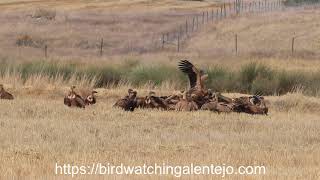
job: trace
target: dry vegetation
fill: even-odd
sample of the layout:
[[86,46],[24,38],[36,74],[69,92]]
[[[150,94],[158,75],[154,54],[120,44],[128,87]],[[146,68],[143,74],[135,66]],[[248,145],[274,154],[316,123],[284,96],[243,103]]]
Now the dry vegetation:
[[[56,162],[62,163],[89,164],[94,162],[135,165],[167,162],[180,165],[192,163],[200,164],[263,165],[267,166],[267,175],[252,177],[257,179],[319,179],[320,145],[319,133],[320,97],[308,97],[299,92],[282,96],[266,96],[270,110],[269,116],[254,116],[243,114],[218,114],[207,112],[184,113],[140,110],[130,113],[111,108],[117,98],[121,97],[132,84],[121,82],[117,85],[98,89],[98,104],[83,110],[66,108],[63,104],[62,99],[69,85],[75,84],[79,87],[93,88],[97,79],[85,77],[79,79],[72,73],[67,81],[63,76],[50,76],[40,71],[30,76],[22,76],[27,72],[32,72],[32,68],[19,72],[7,72],[0,67],[1,74],[0,80],[17,98],[13,101],[0,101],[0,179],[14,176],[22,178],[29,177],[33,179],[54,178],[54,166]],[[158,33],[175,28],[178,22],[185,20],[185,16],[206,8],[214,6],[216,2],[178,1],[171,0],[151,1],[146,0],[128,1],[69,1],[65,0],[53,1],[29,1],[0,1],[0,21],[2,25],[0,32],[0,51],[1,63],[18,64],[42,60],[43,54],[41,47],[17,46],[17,40],[22,37],[37,42],[49,44],[50,62],[86,67],[101,64],[107,69],[128,66],[133,66],[137,63],[147,66],[154,65],[164,65],[170,68],[165,74],[169,74],[174,78],[158,85],[148,83],[137,84],[139,95],[146,95],[151,88],[161,95],[169,94],[185,84],[175,86],[176,78],[182,78],[177,74],[170,74],[180,59],[187,58],[204,68],[218,66],[234,71],[239,70],[240,66],[253,62],[258,62],[278,71],[313,73],[320,73],[319,52],[319,10],[310,9],[281,12],[256,16],[248,16],[232,18],[214,25],[208,26],[185,43],[182,52],[176,53],[172,51],[158,52],[143,51],[159,38]],[[38,8],[57,13],[54,20],[41,19],[32,17]],[[97,57],[97,44],[102,36],[106,40],[104,57]],[[294,32],[298,37],[296,55],[290,55],[290,40]],[[234,32],[239,34],[239,56],[235,57],[233,52]],[[231,97],[237,97],[241,94],[225,94]],[[130,48],[137,47],[134,52],[142,52],[132,54]],[[146,75],[137,73],[133,78]],[[226,179],[242,178],[233,176]],[[163,177],[143,177],[159,179]],[[127,179],[127,177],[111,177]],[[247,180],[251,177],[241,177]],[[201,177],[205,179],[212,177]],[[142,177],[132,177],[138,179]]]
[[[308,8],[306,9],[292,9],[281,12],[276,12],[271,15],[269,14],[250,15],[224,21],[207,28],[198,36],[194,37],[191,41],[190,45],[187,44],[187,51],[190,52],[196,51],[200,55],[209,57],[228,58],[235,54],[235,34],[238,34],[238,54],[246,58],[254,57],[261,58],[261,57],[287,59],[287,58],[318,59],[320,54],[319,47],[320,47],[319,30],[320,23],[316,20],[320,12],[318,9]],[[291,54],[292,46],[292,38],[295,37],[294,47],[295,51],[293,55]]]
[[[53,177],[54,167],[55,162],[71,162],[75,164],[90,164],[94,162],[108,162],[116,164],[123,163],[133,165],[167,162],[174,164],[186,164],[190,163],[205,164],[210,163],[239,165],[262,164],[267,166],[267,175],[254,177],[258,179],[294,178],[315,179],[319,176],[319,143],[318,130],[320,126],[318,119],[319,115],[319,99],[305,97],[299,94],[293,94],[280,97],[267,97],[271,105],[270,116],[254,116],[242,114],[218,114],[207,112],[184,113],[138,110],[132,113],[110,108],[116,98],[125,93],[126,88],[107,90],[99,89],[99,103],[84,110],[67,108],[63,106],[61,101],[62,91],[50,91],[38,98],[31,94],[18,94],[17,100],[10,102],[4,101],[0,102],[1,129],[0,133],[1,143],[0,159],[2,164],[0,171],[2,176]],[[160,91],[162,95],[170,92]],[[229,94],[229,96],[240,96],[237,94]],[[230,175],[230,180],[236,177]],[[140,90],[143,94],[147,92]]]

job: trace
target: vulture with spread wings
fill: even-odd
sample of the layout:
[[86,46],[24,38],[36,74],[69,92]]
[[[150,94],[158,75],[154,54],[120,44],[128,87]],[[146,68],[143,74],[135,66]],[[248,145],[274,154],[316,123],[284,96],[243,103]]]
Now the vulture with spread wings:
[[181,60],[178,65],[178,67],[183,73],[187,74],[189,79],[190,85],[190,89],[193,89],[199,91],[204,91],[205,89],[204,85],[204,81],[208,78],[208,75],[203,72],[205,71],[197,69],[194,65],[187,60]]

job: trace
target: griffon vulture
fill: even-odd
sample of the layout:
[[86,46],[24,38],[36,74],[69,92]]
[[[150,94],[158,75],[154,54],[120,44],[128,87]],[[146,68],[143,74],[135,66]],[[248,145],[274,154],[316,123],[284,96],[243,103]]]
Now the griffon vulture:
[[81,96],[79,95],[74,91],[76,87],[74,86],[72,86],[69,92],[65,97],[64,99],[64,103],[66,106],[73,107],[85,108],[85,102]]
[[197,69],[194,65],[187,60],[181,60],[178,65],[178,68],[184,73],[188,75],[190,85],[190,89],[195,91],[194,93],[201,95],[205,95],[204,94],[206,91],[204,82],[208,77],[208,75],[203,73],[205,72],[202,70]]
[[1,83],[0,85],[0,99],[13,100],[14,99],[13,95],[9,93],[6,91],[5,90],[3,85]]
[[247,97],[241,97],[233,99],[233,103],[237,105],[239,108],[241,113],[242,112],[243,112],[251,114],[263,114],[267,115],[268,111],[268,107],[267,107],[265,102],[264,97],[260,96],[251,96]]
[[113,106],[113,107],[117,107],[121,108],[126,111],[134,111],[135,107],[136,107],[136,103],[135,99],[137,94],[137,92],[131,89],[128,90],[128,95],[123,98],[118,100]]
[[155,92],[151,91],[148,96],[147,96],[145,100],[146,104],[147,109],[148,108],[159,109],[168,109],[167,104],[166,106],[165,100],[160,97],[155,96]]
[[199,108],[196,102],[193,101],[191,97],[189,97],[188,93],[186,90],[183,94],[183,95],[179,102],[176,104],[175,109],[177,111],[195,111],[199,109]]

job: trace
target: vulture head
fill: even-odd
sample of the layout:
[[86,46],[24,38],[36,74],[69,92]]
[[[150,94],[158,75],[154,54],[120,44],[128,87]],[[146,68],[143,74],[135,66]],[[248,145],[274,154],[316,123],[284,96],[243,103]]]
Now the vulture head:
[[128,95],[129,99],[135,99],[137,95],[137,91],[135,91],[131,89],[128,90]]
[[76,94],[74,90],[75,90],[76,87],[75,86],[71,86],[70,89],[69,94],[68,92],[67,98],[72,99],[76,98]]
[[250,103],[255,106],[256,106],[264,112],[264,114],[267,114],[268,112],[268,107],[267,107],[265,102],[264,97],[255,95],[256,96],[251,96],[249,99]]
[[91,94],[90,94],[86,97],[85,102],[87,105],[91,105],[96,103],[96,99],[95,94],[99,93],[96,91],[92,91]]
[[264,99],[263,97],[258,96],[254,95],[254,96],[249,97],[249,102],[253,105],[260,105]]
[[145,102],[146,106],[149,108],[163,109],[167,109],[168,108],[167,105],[165,101],[165,99],[161,98],[156,96],[155,92],[151,91],[150,91],[148,95],[147,97],[146,95]]
[[146,104],[151,104],[152,102],[153,97],[155,97],[155,92],[151,91],[148,93],[148,97],[147,95],[145,100]]

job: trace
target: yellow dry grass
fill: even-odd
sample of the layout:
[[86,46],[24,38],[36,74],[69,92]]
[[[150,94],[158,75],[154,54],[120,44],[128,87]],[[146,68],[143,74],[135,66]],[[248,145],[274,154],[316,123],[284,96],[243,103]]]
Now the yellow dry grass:
[[[298,179],[302,177],[306,179],[319,179],[320,143],[318,131],[320,127],[319,116],[320,104],[318,98],[306,97],[300,94],[291,94],[281,97],[266,97],[271,108],[269,116],[255,116],[244,114],[218,114],[210,112],[171,112],[151,110],[138,110],[132,113],[111,108],[116,99],[125,93],[125,88],[108,90],[99,89],[98,104],[84,109],[71,109],[64,106],[62,100],[64,89],[58,90],[54,93],[46,91],[39,94],[32,93],[26,96],[26,92],[16,92],[17,96],[15,101],[0,101],[0,129],[1,148],[0,153],[0,173],[3,178],[14,176],[18,177],[49,178],[60,178],[64,176],[54,176],[55,163],[71,163],[81,165],[88,165],[95,162],[116,164],[137,165],[159,163],[164,162],[177,165],[186,165],[192,163],[203,165],[210,164],[226,164],[235,166],[246,165],[266,165],[267,171],[265,176],[254,176],[254,179]],[[130,178],[143,179],[161,179],[160,176],[134,176]],[[250,177],[230,176],[226,179],[251,179]],[[78,176],[78,178],[100,178],[103,176]],[[109,176],[105,178],[120,178],[125,179],[129,176]],[[139,90],[140,95],[145,95],[147,90]],[[159,94],[166,94],[171,91],[162,90]],[[239,96],[239,94],[226,94],[231,97]],[[199,177],[207,180],[208,175]],[[219,178],[219,176],[210,176],[210,178]],[[195,175],[188,178],[199,178]]]

